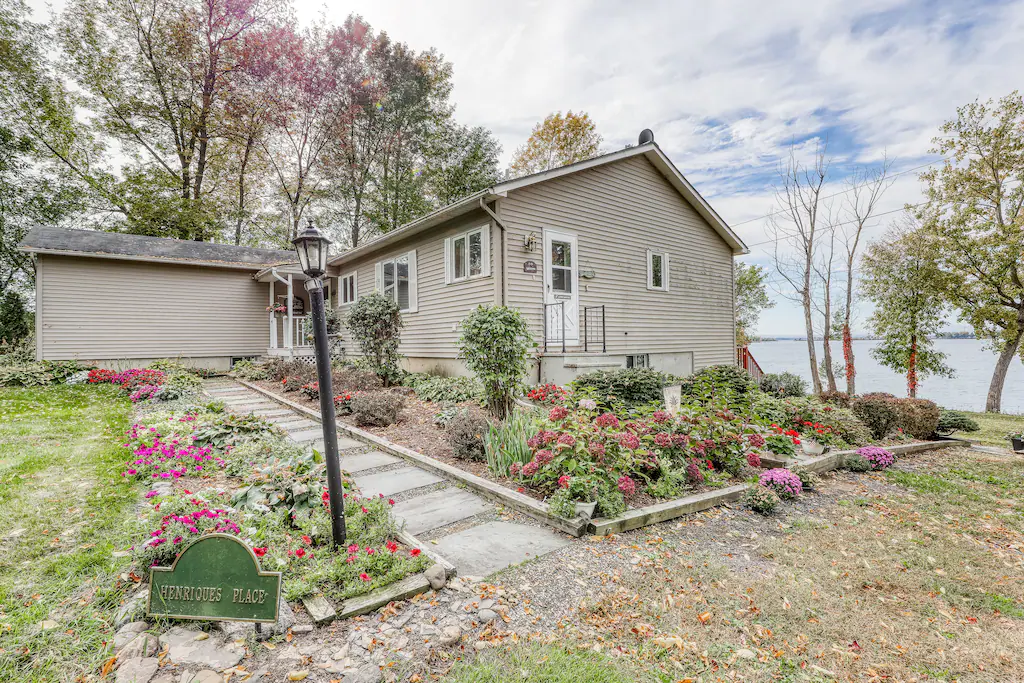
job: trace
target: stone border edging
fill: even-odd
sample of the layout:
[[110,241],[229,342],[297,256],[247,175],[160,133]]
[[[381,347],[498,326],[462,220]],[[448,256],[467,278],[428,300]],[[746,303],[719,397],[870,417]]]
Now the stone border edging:
[[[338,421],[338,429],[357,439],[447,478],[453,479],[464,484],[484,497],[496,502],[510,506],[518,511],[575,537],[581,537],[589,525],[587,521],[565,519],[550,513],[546,504],[478,476],[441,462],[384,438]],[[319,421],[321,417],[319,412],[298,404],[248,382],[235,378],[237,382],[279,403]]]
[[[603,535],[631,530],[684,515],[697,512],[734,501],[740,498],[750,485],[746,484],[739,484],[723,489],[710,491],[629,511],[617,517],[609,519],[599,518],[592,521],[589,526],[590,534]],[[797,466],[819,473],[836,469],[843,466],[846,456],[856,454],[856,449],[832,452],[801,462],[784,462],[772,460],[787,468]],[[886,448],[896,455],[906,455],[919,452],[962,445],[959,441],[940,440],[893,446]]]

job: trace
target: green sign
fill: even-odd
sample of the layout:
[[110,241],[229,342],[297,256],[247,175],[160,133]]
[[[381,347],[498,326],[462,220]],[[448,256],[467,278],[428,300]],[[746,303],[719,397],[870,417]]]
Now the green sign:
[[234,536],[225,534],[211,534],[193,541],[179,553],[171,567],[154,567],[152,571],[148,607],[148,615],[201,620],[225,620],[273,623],[277,621],[281,580],[281,572],[261,572],[256,555],[244,542]]

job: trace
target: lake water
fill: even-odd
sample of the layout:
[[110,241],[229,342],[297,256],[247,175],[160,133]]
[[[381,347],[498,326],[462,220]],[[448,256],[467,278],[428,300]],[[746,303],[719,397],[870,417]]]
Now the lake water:
[[[946,363],[956,371],[955,378],[928,377],[919,384],[918,397],[931,399],[943,407],[983,412],[992,373],[997,358],[995,353],[984,348],[984,342],[973,339],[941,339],[934,342],[937,349],[947,354]],[[858,393],[886,392],[899,396],[906,396],[906,378],[882,366],[871,356],[870,350],[880,342],[871,340],[855,340],[853,344],[857,374],[856,380]],[[759,342],[750,345],[750,351],[765,373],[792,372],[804,378],[810,387],[810,373],[806,341]],[[1024,413],[1024,364],[1015,359],[1009,369],[1002,396],[1002,411],[1008,413]],[[834,341],[830,344],[834,360],[843,362],[841,341]],[[845,379],[837,376],[837,383],[842,391],[845,386]],[[820,341],[817,346],[819,363],[823,347]]]

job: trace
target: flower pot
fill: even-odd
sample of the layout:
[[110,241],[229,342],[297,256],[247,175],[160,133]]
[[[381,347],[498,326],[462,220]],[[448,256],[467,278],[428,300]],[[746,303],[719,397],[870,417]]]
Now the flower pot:
[[825,450],[825,445],[818,442],[812,439],[808,439],[801,439],[801,446],[805,455],[812,456],[819,456],[823,454]]
[[592,519],[596,509],[597,502],[575,502],[575,509],[577,517],[582,517],[588,520]]
[[1018,452],[1024,451],[1024,439],[1013,437],[1012,436],[1011,441],[1013,451]]

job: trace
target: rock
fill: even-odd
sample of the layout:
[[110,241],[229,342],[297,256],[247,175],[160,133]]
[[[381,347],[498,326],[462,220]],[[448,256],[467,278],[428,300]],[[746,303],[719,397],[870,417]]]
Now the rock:
[[244,622],[218,622],[218,628],[232,640],[243,639],[256,632],[257,640],[263,641],[277,635],[284,635],[294,625],[295,619],[294,613],[289,605],[282,597],[278,609],[278,621],[273,624],[261,624],[259,632],[255,631],[255,624]]
[[494,599],[486,599],[479,602],[478,607],[479,610],[491,609],[494,604]]
[[748,649],[740,649],[736,651],[737,657],[741,659],[756,660],[756,653]]
[[451,646],[456,644],[461,640],[462,632],[461,626],[454,625],[443,628],[440,638],[440,643],[445,646]]
[[447,581],[446,569],[441,564],[434,564],[424,572],[424,575],[433,590],[440,590],[446,585]]
[[346,645],[334,651],[331,655],[331,659],[339,661],[346,659],[349,655],[350,647]]
[[124,625],[145,615],[148,596],[148,585],[143,585],[129,598],[120,606],[115,615],[114,624],[114,629],[119,629]]
[[305,624],[297,625],[292,627],[292,634],[306,634],[311,632],[315,629],[313,625]]
[[371,665],[367,665],[353,673],[348,675],[343,679],[343,683],[379,683],[382,677],[379,668]]
[[159,649],[159,642],[157,637],[147,633],[136,634],[134,639],[118,651],[117,655],[122,660],[138,658],[146,658],[155,655]]
[[309,670],[296,670],[290,671],[287,675],[287,679],[290,681],[299,681],[303,680],[307,678],[309,674]]
[[117,671],[116,678],[116,683],[149,683],[156,673],[159,666],[159,659],[152,657],[147,658],[135,658],[122,661]]
[[490,609],[482,609],[478,612],[477,616],[480,622],[485,624],[493,621],[498,618],[497,613]]
[[155,678],[152,679],[150,683],[180,683],[180,679],[179,679],[173,674],[169,672],[159,673]]
[[491,643],[487,641],[477,641],[473,644],[476,650],[481,651],[490,647]]
[[197,639],[201,632],[195,631],[178,626],[172,628],[160,637],[160,643],[168,647],[168,660],[180,665],[193,664],[219,670],[235,666],[240,662],[244,654],[244,649],[232,643],[224,643],[214,638]]
[[205,669],[193,674],[186,673],[182,675],[181,683],[224,683],[224,677],[216,671]]

